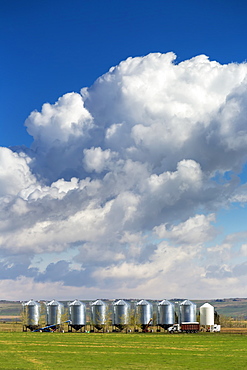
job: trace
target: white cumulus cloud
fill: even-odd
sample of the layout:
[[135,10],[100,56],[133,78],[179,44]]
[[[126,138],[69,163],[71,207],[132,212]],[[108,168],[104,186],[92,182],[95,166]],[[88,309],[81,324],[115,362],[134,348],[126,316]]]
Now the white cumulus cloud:
[[[177,63],[175,53],[154,53],[143,57],[129,58],[99,77],[91,87],[83,87],[80,93],[71,92],[64,95],[54,104],[45,103],[40,112],[33,111],[24,123],[33,139],[31,148],[0,149],[0,248],[3,260],[3,279],[13,278],[18,286],[20,279],[28,279],[29,286],[36,284],[42,290],[46,281],[59,281],[59,288],[66,286],[96,288],[95,292],[120,289],[125,294],[144,292],[155,295],[154,288],[165,280],[174,282],[162,294],[178,295],[182,292],[190,292],[191,284],[196,282],[193,292],[200,294],[199,284],[216,294],[212,283],[225,277],[235,290],[244,275],[245,263],[240,266],[241,275],[237,275],[238,257],[246,255],[245,243],[235,251],[230,236],[223,241],[214,241],[219,232],[217,225],[217,211],[223,207],[231,207],[232,202],[246,202],[246,185],[238,181],[247,159],[246,145],[247,141],[247,63],[222,65],[202,55]],[[13,256],[29,256],[22,265],[9,269]],[[53,253],[70,255],[70,250],[74,252],[65,260],[51,262],[47,256]],[[41,272],[36,254],[46,256],[46,266]],[[216,273],[218,265],[220,273]]]

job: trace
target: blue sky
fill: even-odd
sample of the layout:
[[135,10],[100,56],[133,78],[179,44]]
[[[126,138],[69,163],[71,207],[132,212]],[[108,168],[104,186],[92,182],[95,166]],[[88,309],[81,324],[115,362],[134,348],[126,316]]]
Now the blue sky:
[[2,104],[0,120],[5,124],[1,132],[0,145],[7,146],[24,144],[30,145],[31,139],[23,127],[24,121],[33,109],[40,110],[43,103],[48,102],[53,103],[64,93],[74,91],[79,92],[82,87],[92,85],[95,80],[113,66],[130,56],[143,56],[151,52],[167,52],[172,51],[176,53],[178,62],[200,54],[205,54],[221,63],[242,62],[246,60],[246,49],[245,42],[247,34],[245,13],[247,5],[245,1],[216,0],[216,1],[199,2],[195,0],[179,1],[142,0],[138,1],[105,0],[39,1],[2,1],[0,3],[0,38],[2,54],[0,63],[2,72],[1,85],[1,98]]
[[[178,295],[184,298],[217,298],[225,296],[247,296],[245,285],[247,271],[246,188],[247,138],[246,104],[247,98],[246,2],[217,0],[204,2],[195,1],[121,0],[2,1],[0,5],[1,82],[0,189],[0,260],[1,268],[0,283],[3,299],[55,298],[60,299],[115,297],[168,299]],[[159,291],[154,287],[161,286],[163,281],[173,282]]]

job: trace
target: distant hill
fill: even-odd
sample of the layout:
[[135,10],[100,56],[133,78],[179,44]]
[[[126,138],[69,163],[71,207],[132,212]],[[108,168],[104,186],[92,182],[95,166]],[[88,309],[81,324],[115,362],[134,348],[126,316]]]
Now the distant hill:
[[1,300],[0,303],[0,320],[1,318],[1,317],[16,316],[17,316],[21,315],[22,309],[22,305],[20,301],[9,301]]
[[203,304],[206,302],[212,305],[215,309],[219,315],[222,315],[230,317],[236,319],[240,318],[244,320],[247,320],[247,298],[231,298],[230,299],[226,299],[204,300],[193,300],[194,303],[196,303],[198,308]]

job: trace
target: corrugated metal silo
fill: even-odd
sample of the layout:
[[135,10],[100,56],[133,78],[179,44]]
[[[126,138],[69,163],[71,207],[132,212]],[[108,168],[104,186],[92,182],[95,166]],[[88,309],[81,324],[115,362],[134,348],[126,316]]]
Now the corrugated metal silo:
[[60,325],[62,322],[62,315],[64,311],[64,307],[62,303],[58,302],[59,301],[52,300],[52,301],[46,304],[47,314],[47,325]]
[[185,322],[196,322],[196,304],[188,300],[184,300],[180,305],[179,307],[180,311],[180,323]]
[[126,302],[123,300],[119,300],[113,304],[113,325],[121,329],[122,328],[127,326],[130,322],[130,305]]
[[33,300],[31,300],[24,304],[24,308],[25,320],[26,327],[33,328],[31,327],[36,327],[39,325],[40,315],[40,304]]
[[71,321],[70,326],[76,330],[78,330],[82,328],[82,327],[86,325],[86,305],[80,301],[78,300],[76,300],[69,304],[69,308],[70,320]]
[[149,302],[143,299],[136,304],[136,318],[137,324],[141,325],[141,326],[143,329],[147,327],[149,325],[151,325],[153,317],[153,305]]
[[97,300],[91,304],[91,319],[93,326],[97,328],[98,329],[100,329],[106,325],[107,321],[107,307],[106,303],[101,300]]
[[167,300],[164,300],[158,303],[158,320],[157,324],[165,329],[166,329],[171,326],[175,323],[175,308],[174,304]]

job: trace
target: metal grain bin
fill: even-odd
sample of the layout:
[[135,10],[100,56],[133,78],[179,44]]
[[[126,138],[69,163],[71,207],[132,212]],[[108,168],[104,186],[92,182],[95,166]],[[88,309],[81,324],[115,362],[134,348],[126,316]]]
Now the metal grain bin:
[[76,300],[69,304],[69,311],[71,323],[72,328],[73,327],[81,327],[86,325],[86,305],[78,300]]
[[107,322],[107,305],[101,300],[97,300],[91,304],[91,319],[93,326],[94,326],[99,329],[103,327]]
[[196,322],[196,304],[188,300],[184,300],[179,306],[180,316],[180,323],[185,322]]
[[130,322],[130,305],[126,302],[123,300],[119,300],[113,304],[113,325],[114,325],[121,328],[122,327],[127,326]]
[[58,302],[59,301],[52,300],[52,301],[47,304],[46,303],[47,315],[47,325],[58,325],[62,323],[62,315],[64,311],[64,307],[62,303]]
[[137,323],[142,325],[142,326],[151,324],[153,316],[153,307],[151,303],[145,300],[140,300],[136,305],[136,319]]
[[174,304],[167,300],[164,300],[158,303],[158,313],[157,324],[163,328],[166,329],[171,326],[175,323],[175,308]]
[[35,301],[31,300],[24,304],[24,310],[26,326],[29,327],[35,327],[39,325],[40,315],[40,304]]

